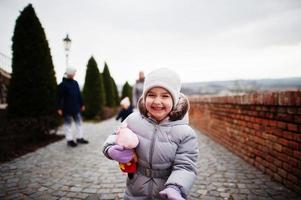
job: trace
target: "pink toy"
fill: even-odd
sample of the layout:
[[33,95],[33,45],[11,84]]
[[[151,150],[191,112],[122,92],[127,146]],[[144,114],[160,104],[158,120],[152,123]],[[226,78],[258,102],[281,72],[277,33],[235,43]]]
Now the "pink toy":
[[[116,142],[118,145],[122,146],[127,149],[133,149],[137,147],[139,143],[139,141],[137,135],[127,127],[121,127],[115,132],[117,133]],[[137,168],[136,161],[137,163],[137,156],[135,152],[132,160],[127,163],[119,163],[120,169],[124,172],[128,173],[132,173],[136,172]]]

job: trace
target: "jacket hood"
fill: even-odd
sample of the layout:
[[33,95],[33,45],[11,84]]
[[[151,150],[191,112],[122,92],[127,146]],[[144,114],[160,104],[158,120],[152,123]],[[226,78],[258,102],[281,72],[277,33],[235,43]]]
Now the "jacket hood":
[[[169,114],[169,120],[172,121],[182,120],[188,113],[190,107],[188,98],[184,95],[184,94],[180,93],[180,97],[178,103],[177,103]],[[147,118],[148,118],[145,102],[143,101],[143,97],[140,97],[139,101],[138,102],[138,108],[140,113]]]

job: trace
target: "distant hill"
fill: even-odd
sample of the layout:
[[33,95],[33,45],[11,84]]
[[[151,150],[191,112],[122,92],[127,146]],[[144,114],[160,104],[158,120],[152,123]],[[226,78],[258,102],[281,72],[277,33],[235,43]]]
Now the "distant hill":
[[232,95],[237,94],[248,93],[258,91],[270,91],[293,90],[301,90],[301,77],[296,77],[298,78],[293,78],[271,79],[247,80],[220,81],[206,82],[183,83],[181,92],[187,95]]

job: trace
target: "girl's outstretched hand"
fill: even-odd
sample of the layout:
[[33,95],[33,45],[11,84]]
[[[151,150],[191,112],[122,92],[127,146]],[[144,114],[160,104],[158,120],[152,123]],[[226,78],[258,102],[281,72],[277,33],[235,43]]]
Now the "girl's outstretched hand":
[[107,152],[108,154],[112,159],[117,161],[121,163],[126,163],[130,161],[133,158],[134,154],[134,150],[132,149],[124,149],[124,147],[119,145],[114,145],[108,149]]
[[171,187],[168,187],[166,188],[160,192],[159,193],[161,197],[167,200],[185,200],[177,190]]

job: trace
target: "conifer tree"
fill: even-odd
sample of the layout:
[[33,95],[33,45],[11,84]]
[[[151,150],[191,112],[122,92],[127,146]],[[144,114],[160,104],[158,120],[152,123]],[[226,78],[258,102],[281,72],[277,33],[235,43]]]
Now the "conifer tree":
[[100,112],[101,108],[101,79],[99,75],[99,70],[97,66],[97,64],[94,58],[92,57],[91,57],[88,62],[87,66],[86,73],[85,81],[83,91],[83,98],[85,105],[85,111],[83,114],[86,118],[91,119],[95,117]]
[[105,106],[106,104],[105,88],[104,87],[103,74],[101,73],[99,73],[100,83],[101,83],[100,90],[100,102],[101,108]]
[[21,13],[17,19],[12,40],[12,50],[13,54],[12,63],[12,76],[8,93],[8,116],[11,118],[38,118],[42,116],[54,116],[56,108],[57,86],[52,58],[44,30],[31,4],[29,4]]
[[106,101],[106,106],[110,107],[114,107],[115,105],[114,91],[113,84],[111,78],[111,77],[107,63],[106,62],[104,67],[103,74],[103,79],[105,91]]
[[132,88],[126,80],[126,83],[124,84],[122,88],[121,99],[126,98],[124,97],[129,97],[131,102],[132,102]]
[[111,79],[113,87],[113,91],[114,105],[115,107],[119,105],[120,102],[118,89],[116,84],[113,78],[111,76]]

